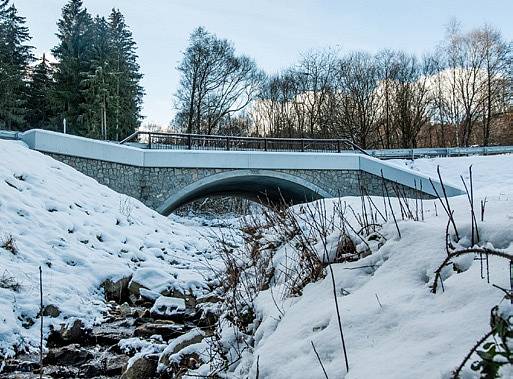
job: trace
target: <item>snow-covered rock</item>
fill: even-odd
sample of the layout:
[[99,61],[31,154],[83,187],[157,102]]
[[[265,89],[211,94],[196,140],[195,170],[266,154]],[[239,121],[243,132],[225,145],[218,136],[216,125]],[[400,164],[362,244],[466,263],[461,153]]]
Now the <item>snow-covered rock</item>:
[[182,298],[171,297],[163,296],[158,297],[150,311],[153,317],[157,317],[168,318],[179,317],[184,315],[186,308],[185,300]]

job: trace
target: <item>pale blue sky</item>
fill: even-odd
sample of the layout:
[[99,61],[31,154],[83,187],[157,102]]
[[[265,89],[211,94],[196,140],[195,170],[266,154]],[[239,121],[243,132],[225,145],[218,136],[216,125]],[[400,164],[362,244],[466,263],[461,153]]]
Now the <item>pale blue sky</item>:
[[[186,46],[188,36],[194,28],[201,25],[220,36],[233,41],[237,50],[253,57],[265,71],[272,73],[296,62],[305,50],[333,46],[338,46],[345,50],[365,50],[373,52],[386,47],[421,54],[432,49],[443,37],[445,27],[453,16],[460,21],[465,29],[489,23],[500,29],[508,40],[513,40],[513,0],[355,0],[351,1],[337,0],[114,0],[83,0],[90,13],[107,15],[114,6],[124,13],[138,44],[141,67],[144,75],[143,84],[147,93],[144,100],[145,122],[168,124],[172,116],[172,96],[176,89],[179,78],[175,69]],[[67,0],[14,0],[14,4],[27,19],[38,55],[56,44],[56,23]]]

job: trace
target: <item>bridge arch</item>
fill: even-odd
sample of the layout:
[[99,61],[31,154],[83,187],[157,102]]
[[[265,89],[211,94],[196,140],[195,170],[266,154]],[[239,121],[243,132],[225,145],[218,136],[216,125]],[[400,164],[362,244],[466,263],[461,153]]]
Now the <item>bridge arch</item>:
[[157,210],[161,214],[168,215],[181,206],[201,198],[218,195],[232,195],[242,197],[262,203],[264,199],[272,202],[278,202],[282,197],[285,201],[296,204],[334,196],[323,189],[300,177],[280,172],[269,170],[234,170],[207,176],[190,184],[168,197]]

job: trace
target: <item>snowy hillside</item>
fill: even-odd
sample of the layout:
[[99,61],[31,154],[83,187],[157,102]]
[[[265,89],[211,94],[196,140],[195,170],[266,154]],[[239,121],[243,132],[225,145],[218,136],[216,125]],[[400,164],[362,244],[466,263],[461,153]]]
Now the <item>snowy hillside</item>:
[[[261,320],[255,335],[255,349],[248,363],[250,378],[258,373],[262,378],[325,378],[311,343],[315,345],[329,378],[448,378],[474,345],[490,328],[490,310],[498,303],[504,315],[513,315],[513,310],[503,298],[504,293],[491,285],[509,288],[509,262],[503,259],[489,258],[490,283],[481,278],[480,263],[471,256],[455,259],[462,273],[456,273],[449,264],[442,272],[444,291],[431,292],[435,271],[447,255],[445,248],[445,230],[448,219],[439,202],[423,202],[425,221],[398,221],[401,239],[393,222],[386,223],[380,231],[386,240],[383,246],[371,246],[372,254],[356,262],[333,265],[350,372],[344,376],[345,365],[334,302],[330,274],[323,280],[306,285],[301,297],[282,298],[286,285],[278,283],[273,289],[261,292],[256,301],[257,319]],[[461,182],[459,176],[469,179],[468,166],[473,165],[476,209],[481,200],[487,199],[483,222],[477,221],[481,244],[513,254],[513,156],[497,156],[420,160],[413,162],[397,162],[434,176],[439,164],[444,178],[453,183]],[[450,199],[460,238],[454,249],[462,249],[470,246],[471,235],[470,210],[466,195]],[[294,257],[294,247],[288,244],[278,250],[274,257],[276,270],[283,266],[284,258]],[[343,198],[342,202],[358,210],[361,206],[361,199]],[[462,378],[479,378],[467,365],[462,372]],[[501,372],[504,379],[513,377],[512,366],[505,365]],[[329,211],[338,200],[329,200],[326,207]],[[376,203],[383,213],[382,199],[374,198]],[[468,363],[474,362],[478,358],[475,353]],[[336,243],[329,248],[333,253]],[[301,214],[300,205],[296,211]]]
[[42,265],[44,303],[56,305],[61,313],[59,317],[45,319],[45,334],[52,324],[56,326],[77,316],[89,324],[100,318],[105,306],[100,285],[105,279],[115,280],[131,275],[136,269],[149,290],[173,289],[186,293],[202,294],[206,287],[205,283],[212,271],[208,267],[215,264],[210,253],[208,241],[201,236],[207,233],[206,228],[199,226],[184,226],[159,215],[135,200],[119,194],[99,184],[94,180],[51,158],[28,149],[20,143],[0,141],[0,356],[11,355],[29,346],[36,347],[39,342],[38,324],[32,326],[39,312],[39,276],[38,267]]

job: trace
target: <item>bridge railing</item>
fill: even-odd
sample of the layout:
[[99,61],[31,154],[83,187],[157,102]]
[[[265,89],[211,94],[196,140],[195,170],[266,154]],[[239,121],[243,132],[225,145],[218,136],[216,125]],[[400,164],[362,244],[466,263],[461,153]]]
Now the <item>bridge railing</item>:
[[121,144],[134,143],[140,144],[142,147],[150,149],[176,149],[199,150],[252,151],[282,151],[305,152],[356,152],[368,155],[368,153],[349,140],[345,139],[300,139],[278,138],[246,137],[207,135],[170,133],[151,132],[137,131],[119,143]]
[[438,148],[392,149],[384,149],[364,150],[349,140],[345,139],[301,139],[279,138],[247,137],[207,135],[168,133],[137,131],[119,143],[132,143],[144,148],[155,149],[221,150],[246,151],[278,151],[331,153],[344,152],[356,152],[381,159],[411,159],[427,157],[444,157],[478,155],[513,154],[513,146],[485,146]]
[[513,154],[513,146],[474,146],[470,147],[460,147],[438,148],[426,148],[404,149],[391,149],[371,150],[367,150],[368,154],[371,156],[382,159],[411,159],[437,157],[455,157],[460,156],[483,155]]

